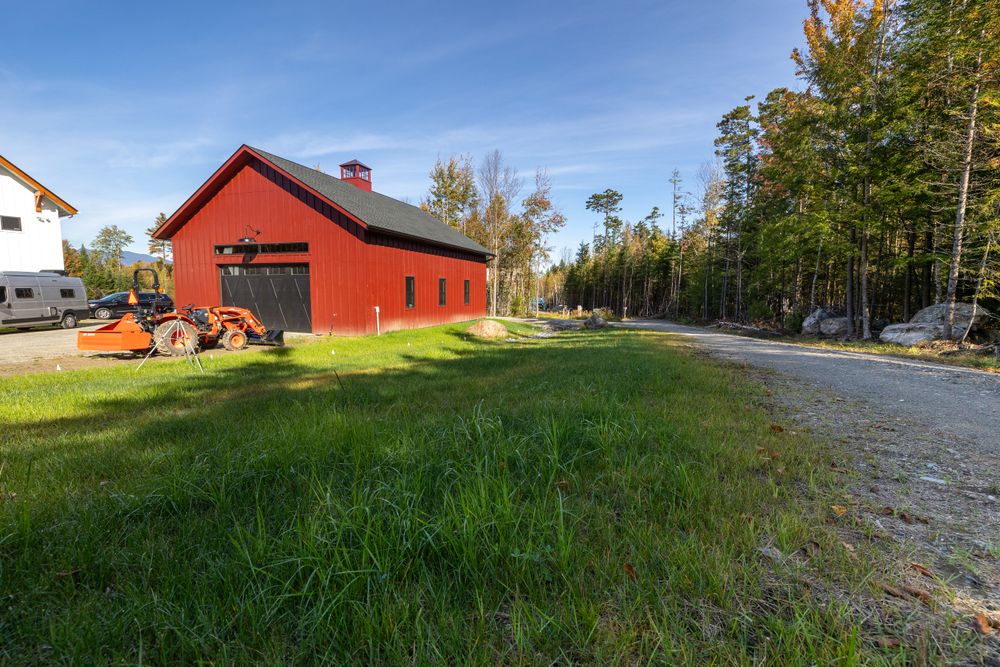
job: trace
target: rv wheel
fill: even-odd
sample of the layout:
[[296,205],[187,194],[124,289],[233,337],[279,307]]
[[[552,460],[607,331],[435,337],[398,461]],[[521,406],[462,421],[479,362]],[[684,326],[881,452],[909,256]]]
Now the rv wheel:
[[65,329],[71,329],[77,327],[77,319],[74,313],[68,312],[63,315],[61,322],[61,327]]

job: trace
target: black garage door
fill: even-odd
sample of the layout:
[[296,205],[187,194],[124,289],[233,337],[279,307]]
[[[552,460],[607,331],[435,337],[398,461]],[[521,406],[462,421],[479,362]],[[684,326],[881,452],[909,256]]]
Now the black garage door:
[[308,264],[288,265],[256,265],[252,266],[228,265],[220,267],[222,304],[248,308],[262,321],[267,328],[298,332],[311,332],[310,283]]

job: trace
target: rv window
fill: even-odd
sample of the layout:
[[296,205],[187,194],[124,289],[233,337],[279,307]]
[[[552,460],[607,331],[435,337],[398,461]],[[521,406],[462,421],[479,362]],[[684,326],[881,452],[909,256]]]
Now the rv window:
[[60,289],[60,293],[62,298],[71,299],[75,298],[75,291],[72,289]]
[[0,230],[9,231],[20,231],[22,230],[20,217],[8,216],[0,216]]
[[14,291],[15,293],[15,297],[19,299],[33,299],[34,297],[32,288],[18,288],[16,287]]
[[3,303],[7,301],[7,288],[4,286],[0,286],[0,303]]

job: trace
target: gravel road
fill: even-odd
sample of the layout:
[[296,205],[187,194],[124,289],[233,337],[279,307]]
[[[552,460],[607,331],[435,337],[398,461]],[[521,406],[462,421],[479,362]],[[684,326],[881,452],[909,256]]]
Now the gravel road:
[[690,337],[693,342],[719,356],[775,370],[809,385],[829,389],[842,396],[880,406],[897,415],[922,424],[935,431],[949,432],[984,454],[1000,454],[1000,375],[981,371],[893,357],[827,350],[727,334],[655,320],[625,322],[615,326],[680,334]]
[[45,358],[55,358],[67,356],[87,355],[76,350],[77,331],[81,329],[89,329],[105,323],[93,320],[89,320],[81,323],[80,329],[65,329],[50,327],[39,327],[24,331],[9,329],[0,329],[0,365],[23,363]]
[[[1000,375],[915,360],[815,348],[733,335],[661,321],[632,321],[614,326],[678,334],[709,354],[747,365],[746,375],[767,385],[773,418],[791,428],[803,428],[824,442],[842,487],[841,498],[849,512],[836,528],[846,543],[867,544],[885,555],[884,576],[930,595],[933,607],[915,599],[904,601],[878,594],[859,603],[863,616],[875,609],[868,622],[873,632],[912,638],[933,636],[947,656],[951,643],[976,637],[967,656],[948,664],[1000,664],[1000,632],[986,638],[972,630],[972,618],[979,613],[1000,628]],[[913,573],[915,561],[930,569],[933,578]]]

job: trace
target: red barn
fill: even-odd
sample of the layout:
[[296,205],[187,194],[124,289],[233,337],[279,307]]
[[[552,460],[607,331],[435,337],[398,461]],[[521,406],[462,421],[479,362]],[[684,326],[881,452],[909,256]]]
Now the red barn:
[[156,238],[172,240],[177,304],[234,305],[251,308],[269,328],[325,334],[363,334],[474,319],[486,313],[486,265],[491,253],[471,239],[414,206],[372,191],[372,169],[355,160],[341,165],[340,179],[244,144],[155,233]]

